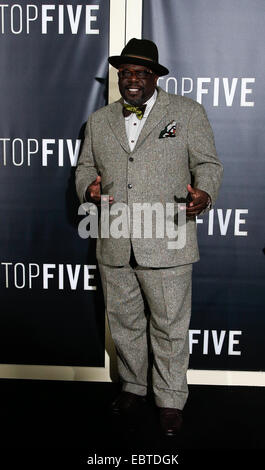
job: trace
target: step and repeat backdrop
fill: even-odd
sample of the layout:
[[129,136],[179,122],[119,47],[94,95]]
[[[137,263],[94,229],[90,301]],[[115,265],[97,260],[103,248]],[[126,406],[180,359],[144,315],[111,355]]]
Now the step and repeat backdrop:
[[95,255],[95,240],[83,240],[79,237],[77,228],[80,220],[78,213],[79,202],[75,192],[74,175],[84,131],[84,125],[89,114],[107,103],[107,84],[109,37],[109,1],[104,0],[45,2],[35,0],[31,2],[8,1],[0,4],[0,49],[1,65],[0,72],[1,94],[0,119],[0,201],[1,208],[0,262],[1,311],[0,318],[0,363],[96,366],[104,366],[104,308],[97,280],[98,276]]
[[[78,200],[75,192],[74,173],[83,139],[84,125],[89,114],[107,103],[109,39],[109,0],[70,1],[55,3],[8,1],[0,4],[0,72],[1,94],[0,119],[0,196],[1,218],[0,245],[0,364],[35,364],[104,367],[105,333],[105,313],[95,254],[95,240],[81,239],[78,234]],[[191,369],[264,370],[264,344],[263,339],[265,300],[264,295],[265,261],[264,138],[265,100],[264,81],[265,59],[263,51],[265,25],[264,1],[258,0],[143,0],[143,38],[153,39],[158,45],[161,63],[170,69],[169,75],[161,78],[158,83],[164,90],[193,98],[204,105],[213,127],[218,153],[224,165],[224,182],[215,208],[206,216],[197,218],[201,260],[194,266],[193,313],[190,329]]]
[[144,0],[143,23],[143,38],[153,39],[158,45],[160,53],[160,63],[168,67],[171,73],[159,80],[160,86],[167,91],[195,99],[205,107],[214,131],[218,154],[224,165],[224,180],[216,206],[207,216],[197,217],[201,260],[194,265],[193,310],[190,332],[191,368],[237,370],[264,370],[264,361],[265,261],[265,160],[264,156],[265,140],[264,124],[265,114],[265,94],[264,81],[265,57],[263,49],[265,20],[263,0]]

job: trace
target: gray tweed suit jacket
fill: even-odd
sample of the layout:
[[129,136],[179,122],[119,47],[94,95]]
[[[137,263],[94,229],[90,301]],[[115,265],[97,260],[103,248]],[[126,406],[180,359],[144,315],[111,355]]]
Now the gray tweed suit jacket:
[[[85,202],[85,191],[97,175],[101,175],[102,193],[114,196],[114,201],[127,204],[130,216],[129,237],[114,238],[111,234],[109,238],[98,238],[96,252],[99,263],[115,266],[121,266],[129,263],[130,253],[130,239],[133,246],[135,257],[140,266],[149,267],[166,267],[182,265],[198,261],[199,257],[195,219],[186,220],[186,245],[180,249],[169,249],[168,242],[173,240],[168,237],[165,229],[163,238],[156,237],[156,220],[154,216],[151,223],[152,236],[144,239],[144,227],[140,238],[134,236],[133,227],[133,204],[158,203],[165,208],[167,203],[173,203],[177,213],[177,203],[187,197],[187,184],[205,191],[210,195],[213,207],[216,200],[222,177],[223,168],[217,156],[212,130],[202,105],[188,98],[167,93],[158,87],[158,96],[142,130],[134,150],[131,152],[128,143],[122,111],[122,99],[98,110],[90,116],[87,122],[84,142],[76,171],[76,188],[81,203]],[[161,132],[173,120],[176,124],[175,137],[159,138]],[[110,213],[110,225],[121,213],[115,215]],[[177,218],[175,217],[175,227],[177,228]]]

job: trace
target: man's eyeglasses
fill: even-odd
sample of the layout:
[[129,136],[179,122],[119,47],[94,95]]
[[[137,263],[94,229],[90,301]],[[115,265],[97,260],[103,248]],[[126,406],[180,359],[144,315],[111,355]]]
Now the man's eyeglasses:
[[146,70],[131,71],[124,69],[126,70],[121,70],[118,72],[118,76],[122,78],[128,79],[135,75],[138,79],[146,79],[152,75],[153,75],[153,73]]

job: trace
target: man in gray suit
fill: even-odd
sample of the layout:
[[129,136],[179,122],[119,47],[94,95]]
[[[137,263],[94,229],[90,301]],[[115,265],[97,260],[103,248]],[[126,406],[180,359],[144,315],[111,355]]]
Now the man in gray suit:
[[[152,387],[163,433],[167,436],[174,436],[180,429],[182,422],[182,413],[188,394],[186,375],[189,357],[188,333],[191,308],[191,286],[192,264],[199,259],[196,229],[196,215],[206,212],[215,204],[222,176],[222,166],[216,154],[213,134],[204,109],[200,104],[188,98],[167,93],[157,86],[159,76],[166,75],[169,71],[159,63],[157,46],[151,41],[132,39],[127,43],[120,56],[109,57],[109,63],[118,69],[119,87],[122,98],[92,114],[87,121],[85,139],[76,172],[76,187],[81,202],[90,201],[98,205],[104,195],[108,195],[108,214],[110,225],[115,219],[114,203],[120,203],[119,208],[127,208],[127,232],[103,234],[101,217],[96,253],[99,266],[110,329],[117,350],[118,370],[122,383],[122,391],[112,405],[112,412],[129,415],[142,408],[147,391],[148,353],[148,326],[153,357],[152,372]],[[163,210],[156,212],[160,228],[171,219],[166,209],[173,206],[173,225],[176,230],[156,233],[157,223],[152,216],[155,207]],[[183,213],[178,212],[178,203],[185,201],[185,243],[180,243],[181,217]],[[141,218],[141,210],[147,207],[151,210],[151,218]],[[144,300],[149,304],[150,319],[145,315]],[[142,235],[147,222],[149,236]]]

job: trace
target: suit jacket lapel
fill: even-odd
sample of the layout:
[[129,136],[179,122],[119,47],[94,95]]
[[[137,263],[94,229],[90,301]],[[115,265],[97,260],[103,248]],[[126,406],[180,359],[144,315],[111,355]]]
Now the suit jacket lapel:
[[[134,151],[136,151],[152,131],[158,123],[162,120],[165,115],[167,111],[167,107],[169,104],[169,100],[168,96],[162,89],[158,87],[158,95],[155,103],[145,123],[137,141]],[[126,132],[125,124],[125,120],[122,111],[122,107],[123,99],[122,99],[112,104],[109,111],[108,116],[108,120],[110,125],[113,132],[120,144],[127,153],[131,153]]]
[[169,99],[166,93],[162,89],[158,87],[158,95],[155,103],[148,116],[137,141],[134,151],[136,151],[152,131],[163,118],[167,111],[167,107],[169,104]]
[[122,111],[122,105],[123,101],[121,98],[120,100],[112,104],[108,116],[109,123],[112,130],[117,139],[123,148],[127,153],[131,153],[126,132],[125,124],[125,120]]

